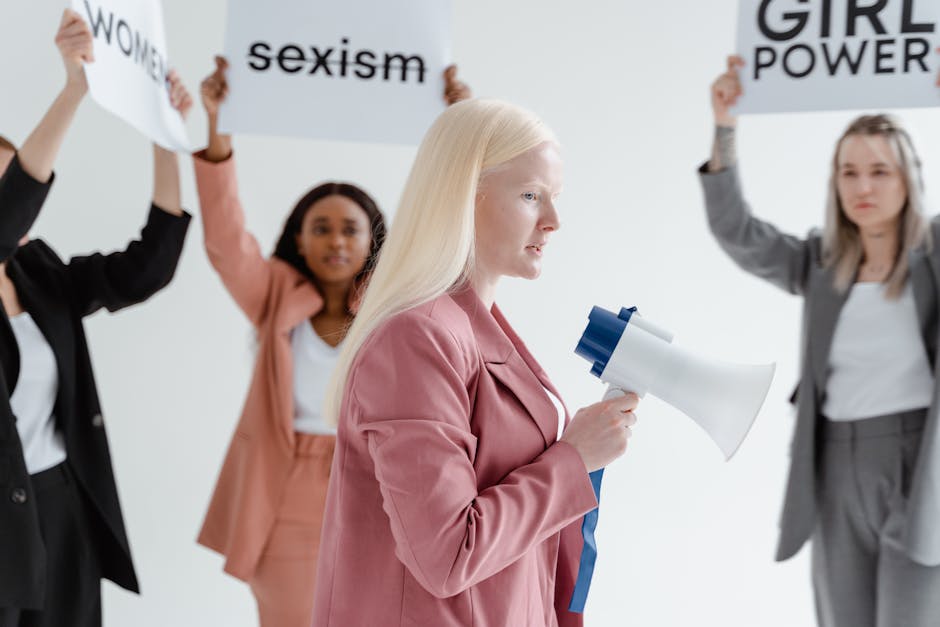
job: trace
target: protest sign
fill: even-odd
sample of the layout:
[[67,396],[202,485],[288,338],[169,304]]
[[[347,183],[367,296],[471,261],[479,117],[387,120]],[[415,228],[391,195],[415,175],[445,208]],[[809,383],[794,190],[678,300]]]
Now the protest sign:
[[226,131],[386,143],[416,144],[444,106],[442,73],[450,58],[451,0],[276,0],[256,1],[229,2],[225,52],[230,65],[227,74],[230,92],[220,111],[220,129]]
[[739,0],[738,53],[746,60],[741,76],[744,93],[737,108],[738,113],[753,113],[853,109],[875,109],[899,107],[931,107],[940,105],[940,91],[935,85],[940,58],[935,49],[940,45],[940,2],[936,0]]
[[123,119],[158,144],[170,150],[190,151],[191,147],[180,114],[171,106],[166,81],[169,69],[162,10],[159,0],[72,0],[72,8],[88,22],[94,37],[94,62],[85,65],[85,71],[92,97],[102,107]]

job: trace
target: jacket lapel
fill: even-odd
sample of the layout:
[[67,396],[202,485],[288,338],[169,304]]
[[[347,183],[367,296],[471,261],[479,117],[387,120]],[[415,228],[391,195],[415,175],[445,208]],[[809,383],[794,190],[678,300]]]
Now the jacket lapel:
[[70,328],[72,324],[68,302],[63,298],[56,299],[46,290],[27,275],[14,257],[8,263],[8,274],[16,289],[19,298],[24,308],[31,316],[53,351],[58,371],[58,392],[55,412],[65,429],[69,428],[63,413],[74,404],[71,401],[74,395],[76,375],[75,347],[73,334]]
[[809,312],[809,356],[817,391],[817,398],[821,399],[824,395],[829,369],[829,358],[834,332],[843,306],[849,294],[849,289],[843,295],[837,291],[834,282],[834,268],[826,268],[817,275],[812,289],[813,292]]
[[305,320],[313,316],[320,311],[323,305],[323,299],[308,279],[295,272],[294,280],[285,291],[282,298],[281,305],[275,314],[275,331],[279,334],[288,334],[292,329]]
[[465,288],[451,295],[455,302],[467,313],[487,371],[518,399],[537,426],[547,447],[555,442],[557,436],[558,412],[542,386],[547,387],[539,375],[540,369],[495,305],[492,313],[486,309],[472,289]]
[[20,363],[20,357],[17,342],[7,315],[0,303],[0,378],[2,378],[6,389],[12,393],[18,379]]
[[912,251],[909,258],[910,280],[921,332],[931,365],[935,367],[937,343],[937,309],[938,287],[936,281],[936,277],[923,246]]

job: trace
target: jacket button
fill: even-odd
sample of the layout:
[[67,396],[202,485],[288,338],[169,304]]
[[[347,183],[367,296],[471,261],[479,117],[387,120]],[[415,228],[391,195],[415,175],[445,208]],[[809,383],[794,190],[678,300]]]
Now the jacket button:
[[22,504],[26,503],[27,499],[27,493],[25,489],[21,488],[16,488],[12,490],[10,498],[14,504]]
[[104,423],[102,415],[100,413],[96,414],[92,417],[92,425],[96,427],[102,427]]

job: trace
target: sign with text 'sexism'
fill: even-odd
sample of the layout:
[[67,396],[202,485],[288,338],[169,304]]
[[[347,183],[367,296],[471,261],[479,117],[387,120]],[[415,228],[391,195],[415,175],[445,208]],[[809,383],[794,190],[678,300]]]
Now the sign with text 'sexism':
[[221,131],[396,144],[417,144],[443,107],[443,71],[450,59],[452,0],[240,0],[229,2],[225,48],[229,93],[220,110]]
[[190,151],[191,147],[181,115],[171,106],[167,86],[168,60],[162,8],[159,0],[71,0],[71,6],[88,24],[93,34],[95,62],[85,64],[85,72],[92,98],[102,107],[126,121],[153,141],[167,149],[175,151]]
[[739,0],[738,52],[746,62],[740,72],[744,93],[737,108],[738,113],[756,113],[940,106],[940,90],[935,86],[940,63],[940,0]]

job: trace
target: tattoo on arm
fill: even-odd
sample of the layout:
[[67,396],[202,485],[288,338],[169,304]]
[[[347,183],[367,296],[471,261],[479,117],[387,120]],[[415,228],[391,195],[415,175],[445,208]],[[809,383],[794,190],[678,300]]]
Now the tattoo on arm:
[[737,161],[736,148],[736,127],[716,126],[714,143],[712,157],[708,168],[710,172],[717,172],[736,165]]

